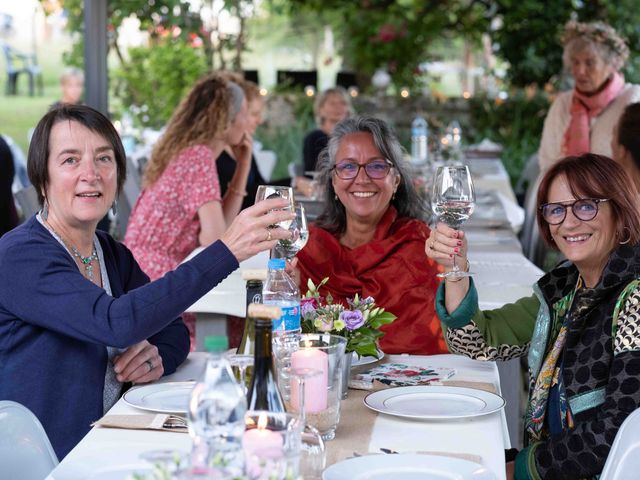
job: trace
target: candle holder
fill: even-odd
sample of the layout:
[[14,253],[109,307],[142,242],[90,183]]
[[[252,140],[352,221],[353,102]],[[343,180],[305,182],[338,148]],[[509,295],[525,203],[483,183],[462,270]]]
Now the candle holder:
[[[306,399],[304,403],[304,415],[306,423],[316,428],[324,441],[335,438],[335,432],[340,416],[340,403],[342,391],[342,365],[345,360],[346,339],[336,335],[317,333],[301,334],[297,350],[292,353],[289,365],[279,364],[279,359],[275,358],[278,371],[293,371],[303,369],[318,370],[320,374],[307,379],[304,383],[304,392]],[[300,400],[301,386],[298,381],[289,374],[281,376],[278,380],[289,383],[280,386],[281,391],[286,390],[290,392],[290,396],[284,400],[287,411],[300,413]]]
[[295,479],[299,477],[299,471],[301,436],[301,424],[297,416],[282,412],[256,411],[248,411],[245,416],[246,429],[244,433],[242,443],[245,456],[245,468],[246,476],[252,480],[276,480]]

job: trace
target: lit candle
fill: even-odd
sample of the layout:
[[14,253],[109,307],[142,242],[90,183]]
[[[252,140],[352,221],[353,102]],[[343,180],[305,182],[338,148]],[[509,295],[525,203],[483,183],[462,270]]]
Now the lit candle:
[[[314,413],[326,410],[328,397],[328,355],[320,349],[313,348],[308,343],[306,347],[292,353],[291,360],[291,366],[292,370],[301,369],[311,369],[319,371],[319,375],[305,379],[305,405],[304,409],[306,413]],[[299,404],[299,388],[297,380],[293,378],[291,388],[291,403],[293,408],[297,409]]]
[[243,449],[248,456],[253,455],[265,458],[278,458],[282,456],[283,439],[281,435],[276,432],[267,429],[267,417],[265,412],[261,412],[258,420],[257,427],[244,431],[242,442]]

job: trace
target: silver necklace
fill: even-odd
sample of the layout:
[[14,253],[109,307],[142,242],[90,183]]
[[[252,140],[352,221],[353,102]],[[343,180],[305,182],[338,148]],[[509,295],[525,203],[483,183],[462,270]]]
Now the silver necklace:
[[94,260],[98,262],[98,257],[97,252],[94,245],[91,255],[85,257],[81,255],[77,248],[71,245],[71,249],[73,254],[77,257],[84,266],[87,278],[93,281],[94,277],[93,267],[92,263]]
[[[90,255],[85,257],[81,255],[77,248],[70,244],[68,244],[70,246],[72,254],[79,259],[81,263],[84,267],[86,272],[85,276],[92,281],[94,281],[94,275],[92,261],[100,261],[94,244],[93,249]],[[49,229],[61,240],[64,245],[67,245],[66,241],[61,237],[49,223],[45,219],[45,222]]]

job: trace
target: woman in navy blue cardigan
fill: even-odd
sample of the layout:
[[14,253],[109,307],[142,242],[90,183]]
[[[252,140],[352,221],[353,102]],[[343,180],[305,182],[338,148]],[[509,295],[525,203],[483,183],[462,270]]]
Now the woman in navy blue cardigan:
[[277,199],[263,202],[240,213],[222,237],[197,256],[155,282],[150,282],[126,247],[95,227],[112,206],[125,178],[125,153],[119,138],[109,119],[87,106],[65,105],[48,112],[36,127],[29,152],[28,167],[29,176],[38,193],[42,208],[39,213],[0,239],[0,399],[17,401],[32,410],[41,421],[59,457],[64,457],[90,429],[90,424],[101,417],[117,400],[126,382],[145,383],[174,372],[189,353],[189,336],[179,314],[237,268],[239,262],[261,251],[272,248],[278,239],[288,238],[288,231],[267,227],[294,216],[289,212],[271,210],[286,207],[286,201]]

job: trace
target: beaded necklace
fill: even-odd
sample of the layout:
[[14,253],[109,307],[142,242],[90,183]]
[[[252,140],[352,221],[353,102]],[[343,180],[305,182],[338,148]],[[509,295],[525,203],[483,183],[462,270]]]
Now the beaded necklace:
[[92,261],[96,260],[97,262],[98,258],[97,252],[94,245],[91,255],[85,257],[81,255],[77,249],[72,244],[71,247],[72,252],[81,262],[84,265],[87,278],[93,281],[94,279],[94,275]]
[[86,274],[84,275],[90,280],[94,282],[93,261],[100,261],[94,244],[92,252],[89,256],[84,257],[80,253],[76,247],[67,243],[53,228],[46,220],[44,222],[54,235],[59,238],[62,243],[66,246],[70,246],[72,254],[79,259],[82,265],[84,265],[85,270]]

